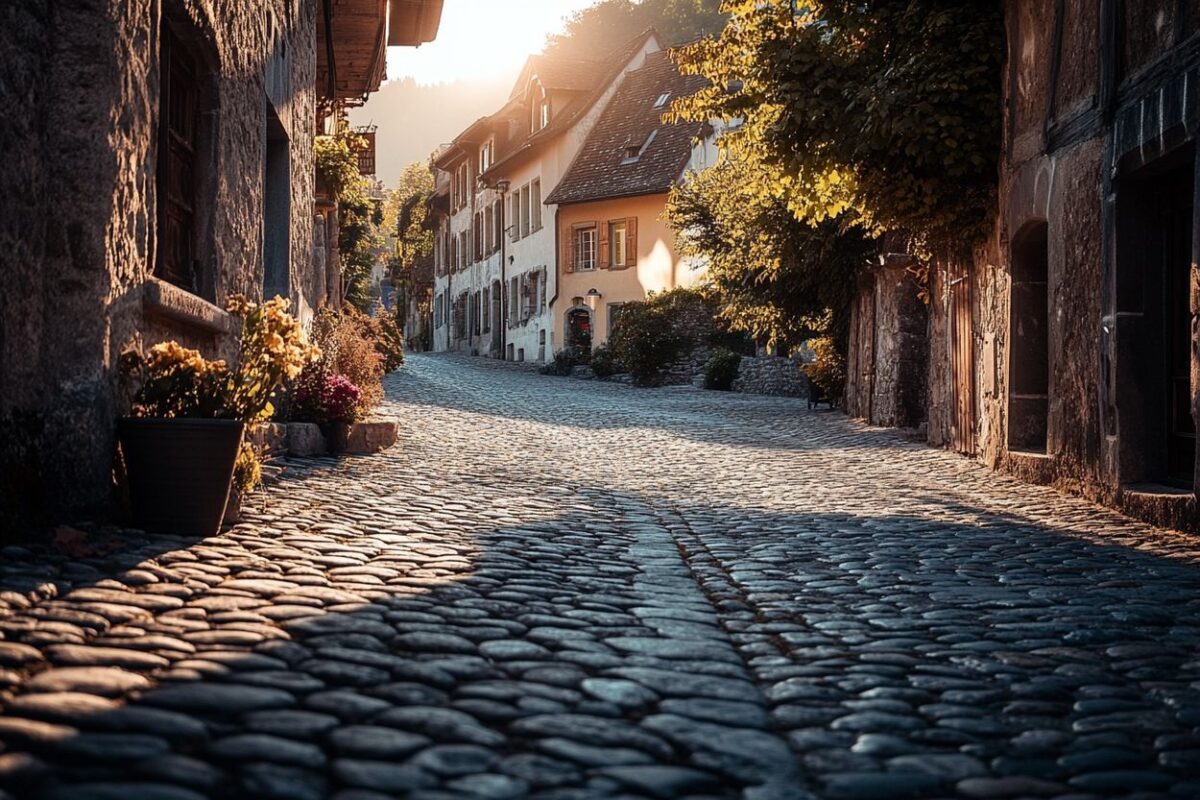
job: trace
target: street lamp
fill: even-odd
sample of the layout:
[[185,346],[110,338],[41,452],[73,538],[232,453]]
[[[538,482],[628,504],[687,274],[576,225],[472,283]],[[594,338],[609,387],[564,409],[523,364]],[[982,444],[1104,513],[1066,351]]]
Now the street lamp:
[[598,302],[602,295],[597,289],[591,288],[587,293],[585,301],[589,309],[594,312],[596,310]]

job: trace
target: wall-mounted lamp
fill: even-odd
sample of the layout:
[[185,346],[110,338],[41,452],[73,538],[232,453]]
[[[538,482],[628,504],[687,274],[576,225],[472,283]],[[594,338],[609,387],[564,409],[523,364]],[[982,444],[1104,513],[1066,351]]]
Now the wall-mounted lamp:
[[594,288],[591,288],[587,293],[585,300],[587,305],[591,311],[595,311],[599,300],[603,296],[600,292]]

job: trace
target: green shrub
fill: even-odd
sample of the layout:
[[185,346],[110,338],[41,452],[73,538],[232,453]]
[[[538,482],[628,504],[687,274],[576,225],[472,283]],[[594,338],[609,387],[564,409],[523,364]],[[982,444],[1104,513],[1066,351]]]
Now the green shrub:
[[622,306],[620,315],[608,340],[618,362],[626,367],[638,385],[659,385],[668,367],[698,345],[708,343],[715,331],[714,315],[707,299],[699,292],[683,288],[660,293],[651,293],[645,301],[627,303]]
[[724,348],[714,350],[704,367],[704,388],[722,391],[730,391],[734,381],[737,377],[742,356],[740,354]]
[[819,337],[808,342],[815,355],[814,361],[803,366],[804,371],[809,380],[820,393],[820,397],[834,406],[839,406],[844,393],[846,377],[845,357],[837,347],[833,339],[829,337]]
[[598,378],[606,378],[621,371],[621,366],[616,357],[615,353],[609,345],[605,344],[598,347],[592,351],[590,365],[593,372]]
[[565,348],[555,353],[552,361],[539,368],[540,373],[546,375],[569,376],[572,372],[575,366],[585,363],[580,357],[580,352],[573,348]]

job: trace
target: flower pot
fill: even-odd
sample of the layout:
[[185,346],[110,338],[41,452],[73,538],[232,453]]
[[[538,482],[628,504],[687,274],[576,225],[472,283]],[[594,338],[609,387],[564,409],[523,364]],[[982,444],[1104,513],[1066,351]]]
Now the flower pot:
[[333,422],[321,424],[321,430],[326,442],[327,451],[331,454],[341,454],[346,452],[349,444],[351,424],[347,422]]
[[125,418],[118,423],[118,436],[126,466],[135,524],[146,531],[202,537],[215,535],[220,529],[231,487],[235,463],[245,426],[241,421],[203,419]]

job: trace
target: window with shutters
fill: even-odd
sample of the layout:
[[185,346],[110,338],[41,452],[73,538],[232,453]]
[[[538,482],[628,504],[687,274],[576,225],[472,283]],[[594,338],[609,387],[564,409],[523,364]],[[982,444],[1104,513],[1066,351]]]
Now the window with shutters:
[[530,185],[530,208],[531,220],[530,227],[533,232],[542,229],[542,203],[540,179],[534,179]]
[[483,251],[484,255],[490,255],[493,250],[493,230],[494,228],[492,218],[493,210],[491,204],[484,209],[482,218],[483,220]]
[[577,228],[574,232],[574,252],[573,257],[574,269],[580,271],[592,270],[596,268],[597,258],[597,231],[595,225]]
[[509,232],[511,240],[515,242],[520,238],[520,200],[519,191],[514,191],[510,196]]
[[493,250],[498,251],[501,246],[503,234],[503,207],[501,201],[498,200],[493,202],[493,220],[495,227],[493,238]]
[[527,185],[520,189],[521,231],[521,237],[529,236],[530,231],[531,216],[530,211],[530,187]]
[[627,251],[628,237],[627,224],[623,221],[616,221],[609,224],[611,266],[621,266],[627,263]]

